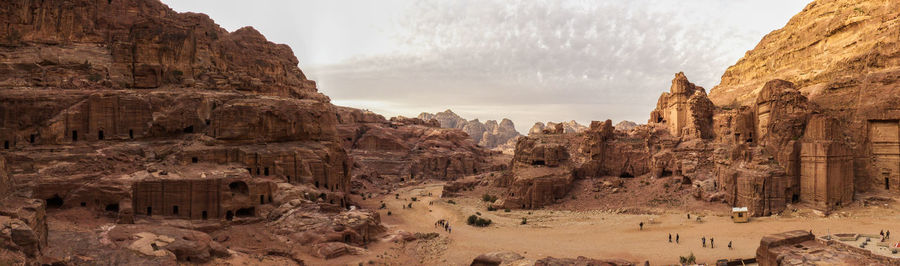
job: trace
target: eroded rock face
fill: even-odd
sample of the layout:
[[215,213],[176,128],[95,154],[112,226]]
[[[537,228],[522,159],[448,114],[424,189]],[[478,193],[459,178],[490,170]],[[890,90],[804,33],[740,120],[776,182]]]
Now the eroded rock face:
[[713,123],[712,118],[715,107],[707,97],[705,89],[689,82],[683,72],[680,72],[675,75],[669,92],[664,92],[659,98],[656,109],[653,110],[650,115],[649,123],[661,123],[666,125],[672,135],[678,137],[683,136],[691,138],[698,138],[709,139],[713,137]]
[[246,27],[230,33],[220,27],[205,15],[194,13],[178,13],[155,1],[83,1],[66,2],[18,2],[4,5],[2,9],[4,28],[0,34],[7,37],[0,41],[6,47],[0,53],[4,54],[6,70],[0,85],[23,87],[60,87],[77,88],[95,85],[129,88],[191,87],[218,90],[230,90],[235,89],[266,94],[327,101],[327,97],[317,92],[314,82],[307,79],[297,67],[298,61],[288,46],[271,43],[253,28]]
[[443,180],[452,180],[466,176],[498,170],[505,168],[505,164],[490,159],[499,152],[490,151],[476,145],[466,133],[458,129],[435,127],[433,123],[426,123],[421,119],[409,119],[393,118],[389,121],[379,116],[366,116],[362,110],[345,107],[338,107],[339,134],[345,149],[349,150],[353,161],[353,171],[356,176],[355,180],[361,182],[365,181],[377,185],[391,185],[401,181],[434,179]]
[[[199,263],[227,253],[204,235],[164,226],[169,221],[203,224],[256,224],[264,221],[290,191],[305,191],[308,215],[320,214],[327,219],[354,220],[349,197],[352,162],[338,133],[339,113],[326,96],[317,92],[316,84],[304,76],[289,47],[272,43],[250,27],[228,33],[203,14],[174,12],[158,1],[76,1],[64,2],[18,2],[0,6],[0,19],[3,23],[0,57],[0,124],[3,157],[8,160],[0,179],[0,192],[16,191],[39,199],[3,200],[0,216],[22,222],[4,223],[14,234],[0,238],[4,246],[21,251],[23,259],[37,257],[48,239],[44,205],[51,214],[68,211],[89,213],[120,223],[109,232],[127,246],[142,240],[141,251],[157,242],[159,248],[149,251],[157,263],[168,263],[169,259]],[[435,148],[466,136],[460,132],[458,136],[425,135],[423,143]],[[354,113],[354,121],[385,119],[369,113]],[[406,119],[401,122],[432,129],[437,123]],[[91,229],[80,232],[55,232],[95,238]],[[335,229],[309,231],[314,235],[346,231]],[[371,226],[380,226],[378,218],[364,220]],[[355,221],[340,224],[359,231]],[[229,230],[206,225],[204,231]],[[57,246],[54,250],[66,254],[72,250]],[[470,156],[459,155],[455,161],[471,160]],[[379,145],[376,138],[361,145]],[[477,169],[463,164],[454,169]],[[134,236],[145,231],[153,235]],[[348,245],[365,243],[353,240]]]
[[574,179],[572,169],[574,164],[570,158],[569,148],[571,135],[559,134],[541,134],[520,137],[516,145],[515,154],[510,166],[511,172],[501,177],[497,185],[508,187],[508,191],[493,204],[502,208],[539,208],[552,203],[561,198],[568,192]]
[[116,225],[105,232],[103,240],[108,241],[120,248],[126,248],[142,254],[146,256],[159,257],[163,260],[172,259],[183,262],[200,263],[208,262],[215,257],[226,257],[230,256],[227,248],[216,242],[207,234],[197,231],[166,226],[134,225]]
[[488,148],[496,148],[521,135],[515,129],[514,123],[510,120],[505,118],[498,122],[494,120],[488,120],[483,123],[477,119],[468,121],[449,110],[433,114],[423,112],[417,117],[424,121],[437,120],[442,128],[454,128],[461,129],[465,132],[480,146]]
[[529,131],[528,135],[535,134],[544,134],[546,129],[549,132],[556,132],[557,134],[566,133],[577,133],[585,131],[589,128],[580,124],[573,120],[569,120],[571,121],[566,121],[557,123],[553,122],[548,122],[545,124],[542,122],[536,122]]

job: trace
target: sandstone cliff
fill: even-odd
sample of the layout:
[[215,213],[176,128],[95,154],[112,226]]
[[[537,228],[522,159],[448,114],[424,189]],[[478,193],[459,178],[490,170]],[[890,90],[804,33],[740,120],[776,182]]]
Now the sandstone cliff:
[[548,122],[545,124],[542,122],[536,122],[530,129],[528,133],[529,135],[542,133],[546,129],[552,129],[559,125],[564,129],[564,133],[577,133],[586,131],[589,128],[580,124],[573,120],[569,120],[571,121],[566,121],[557,123],[553,122]]

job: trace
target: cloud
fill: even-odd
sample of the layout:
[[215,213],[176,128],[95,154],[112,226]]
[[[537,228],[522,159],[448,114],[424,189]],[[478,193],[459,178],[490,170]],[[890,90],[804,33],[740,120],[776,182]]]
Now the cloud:
[[525,131],[536,121],[577,120],[585,124],[592,120],[623,119],[644,122],[661,92],[667,90],[675,72],[684,71],[690,80],[708,89],[717,82],[727,66],[734,62],[762,36],[757,31],[716,24],[717,16],[703,17],[689,8],[701,6],[702,2],[665,9],[672,1],[544,1],[460,0],[456,1],[419,1],[408,10],[401,23],[404,29],[398,52],[352,58],[341,63],[304,69],[336,103],[365,108],[390,116],[398,114],[413,116],[423,111],[434,112],[450,108],[467,118],[496,119],[507,117],[513,119],[520,131]]

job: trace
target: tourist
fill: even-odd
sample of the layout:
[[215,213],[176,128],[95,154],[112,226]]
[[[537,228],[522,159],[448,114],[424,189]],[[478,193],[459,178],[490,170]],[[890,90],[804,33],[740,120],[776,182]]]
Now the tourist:
[[706,245],[706,240],[705,236],[701,238],[702,242],[702,247],[704,247],[705,249]]
[[644,223],[642,222],[639,223],[640,230],[642,230]]
[[713,248],[714,248],[714,238],[710,238],[710,247]]
[[687,214],[687,219],[690,220],[691,218],[690,214],[688,212]]
[[888,230],[887,229],[885,236],[886,239],[889,239],[890,235],[890,231]]
[[671,243],[672,243],[672,236],[670,232],[668,235],[668,242]]
[[732,249],[732,241],[729,241],[728,246],[729,249]]
[[678,244],[680,240],[680,235],[678,234],[676,234],[676,244]]

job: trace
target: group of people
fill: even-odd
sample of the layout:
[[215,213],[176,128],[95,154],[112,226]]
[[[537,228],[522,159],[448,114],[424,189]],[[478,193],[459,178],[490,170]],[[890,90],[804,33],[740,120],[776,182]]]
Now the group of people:
[[448,221],[444,219],[440,219],[435,223],[435,227],[441,226],[446,232],[451,233],[452,229],[452,227],[450,226]]
[[888,239],[889,239],[890,235],[890,231],[889,230],[885,231],[886,230],[881,230],[880,234],[881,236],[881,242],[883,242]]

